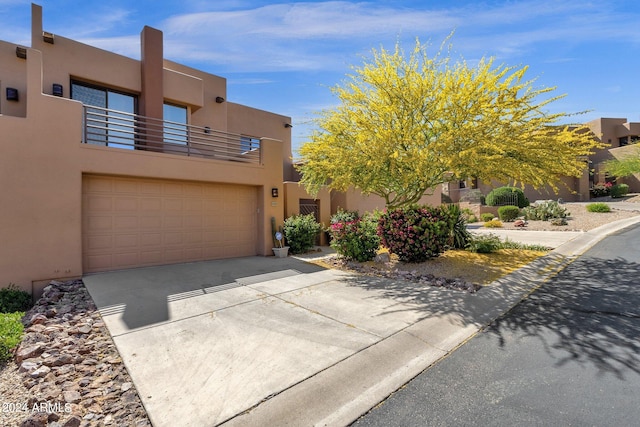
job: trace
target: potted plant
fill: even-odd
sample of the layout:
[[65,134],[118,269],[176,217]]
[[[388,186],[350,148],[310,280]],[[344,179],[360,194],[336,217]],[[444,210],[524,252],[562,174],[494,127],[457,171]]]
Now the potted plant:
[[278,246],[272,248],[273,251],[275,256],[279,258],[284,258],[288,256],[288,254],[289,246],[284,246],[283,243],[283,236],[281,232],[276,232],[275,234],[275,238],[278,244]]

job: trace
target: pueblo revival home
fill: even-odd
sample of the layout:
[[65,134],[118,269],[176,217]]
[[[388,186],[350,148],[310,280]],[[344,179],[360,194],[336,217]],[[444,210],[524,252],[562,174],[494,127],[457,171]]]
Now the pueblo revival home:
[[[222,258],[273,254],[272,217],[279,226],[289,215],[312,212],[325,224],[338,207],[363,210],[384,205],[374,198],[363,198],[357,191],[338,194],[323,191],[313,200],[296,182],[291,153],[291,118],[228,101],[226,79],[163,58],[163,34],[147,26],[141,32],[141,61],[121,56],[43,30],[43,8],[32,4],[31,47],[0,41],[0,235],[0,287],[13,283],[26,290],[37,292],[50,280],[80,277],[87,273],[119,269]],[[424,202],[440,203],[439,192]]]

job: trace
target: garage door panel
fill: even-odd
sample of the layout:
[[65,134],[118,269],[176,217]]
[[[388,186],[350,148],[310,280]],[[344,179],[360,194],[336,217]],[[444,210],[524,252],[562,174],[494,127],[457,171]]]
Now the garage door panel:
[[91,272],[167,263],[186,262],[229,257],[255,255],[257,232],[257,188],[246,186],[133,178],[94,176],[83,176],[83,255],[84,271]]
[[140,265],[158,265],[163,263],[162,250],[154,250],[152,251],[140,251]]
[[129,211],[127,211],[127,215],[120,215],[122,216],[114,215],[113,222],[115,231],[127,230],[134,229],[138,229],[139,225],[139,217],[137,216],[129,215]]
[[115,204],[114,208],[116,212],[137,212],[139,208],[138,207],[139,200],[137,198],[129,197],[116,197],[115,200]]
[[113,228],[112,223],[112,216],[105,217],[107,216],[93,216],[88,218],[84,221],[87,225],[87,227],[95,232],[102,231],[110,232]]
[[112,247],[113,243],[113,239],[112,235],[94,235],[87,239],[88,249],[93,251],[102,250],[100,249],[109,251]]
[[111,211],[112,207],[112,197],[107,195],[94,195],[87,197],[85,203],[88,203],[89,207],[92,211]]

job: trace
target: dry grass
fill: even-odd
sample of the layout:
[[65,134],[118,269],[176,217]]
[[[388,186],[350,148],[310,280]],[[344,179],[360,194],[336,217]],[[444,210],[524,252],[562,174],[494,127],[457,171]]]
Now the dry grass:
[[447,251],[439,257],[419,264],[406,264],[395,261],[394,269],[411,271],[418,270],[424,273],[432,274],[437,277],[454,278],[462,278],[469,282],[486,285],[528,264],[538,258],[546,254],[546,252],[526,250],[502,249],[489,254],[474,253],[462,250],[453,250]]
[[[484,286],[530,263],[539,257],[544,256],[547,252],[539,251],[512,249],[502,249],[493,253],[487,254],[474,253],[462,250],[448,250],[439,257],[418,264],[403,263],[399,261],[396,255],[391,255],[391,261],[386,263],[372,261],[363,263],[352,262],[346,263],[336,262],[337,256],[323,260],[321,259],[310,261],[325,268],[338,268],[373,274],[384,272],[388,274],[403,271],[424,275],[430,274],[436,277],[443,277],[449,279],[463,279],[468,282]],[[387,252],[383,248],[380,252]],[[403,277],[400,273],[397,277]]]

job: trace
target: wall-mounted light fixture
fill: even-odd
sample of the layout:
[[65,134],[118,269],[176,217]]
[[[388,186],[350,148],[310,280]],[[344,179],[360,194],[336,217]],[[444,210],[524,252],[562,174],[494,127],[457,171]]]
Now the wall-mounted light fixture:
[[215,102],[220,104],[221,103],[225,102],[225,99],[223,97],[219,96],[218,95],[215,99]]
[[54,83],[52,85],[52,94],[53,96],[62,97],[63,95],[63,86],[62,84]]
[[206,134],[210,134],[211,132],[211,128],[209,126],[205,126],[204,129],[204,133]]
[[49,32],[43,32],[43,41],[47,43],[54,44],[54,34]]
[[292,128],[293,126],[293,125],[289,123],[285,123],[284,126],[286,128]]
[[19,101],[19,94],[18,89],[14,88],[7,87],[6,90],[6,99],[9,101]]
[[18,58],[25,59],[27,58],[27,52],[26,48],[18,46],[16,48],[16,55]]
[[271,193],[272,191],[272,197],[277,198],[278,196],[278,188],[272,188]]

